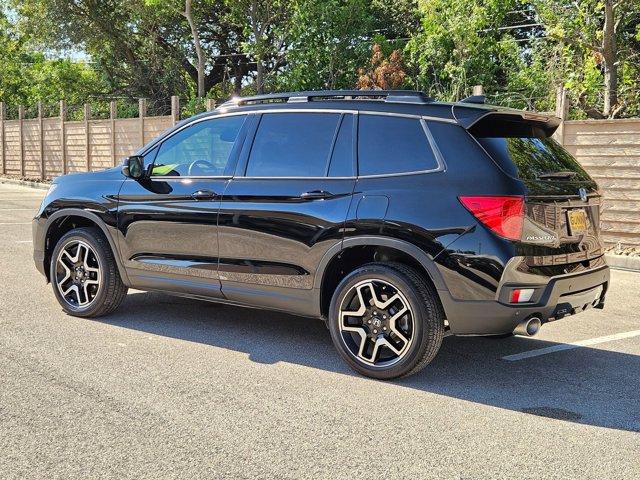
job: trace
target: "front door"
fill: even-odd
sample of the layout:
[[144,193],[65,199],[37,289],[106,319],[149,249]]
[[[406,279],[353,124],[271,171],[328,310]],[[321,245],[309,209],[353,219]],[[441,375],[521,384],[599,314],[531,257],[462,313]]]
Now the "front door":
[[355,182],[353,135],[355,115],[348,113],[266,112],[261,114],[252,143],[248,137],[235,173],[222,198],[219,220],[219,271],[224,296],[233,301],[288,310],[302,314],[317,315],[319,306],[314,304],[312,290],[317,267],[326,252],[342,241],[344,224]]
[[144,181],[126,180],[120,192],[118,218],[120,252],[130,280],[134,287],[178,292],[215,297],[220,297],[220,284],[217,271],[218,255],[217,219],[221,196],[231,177],[243,135],[246,115],[230,115],[221,117],[199,119],[168,136],[163,142],[145,155],[145,164],[149,164],[150,175]]

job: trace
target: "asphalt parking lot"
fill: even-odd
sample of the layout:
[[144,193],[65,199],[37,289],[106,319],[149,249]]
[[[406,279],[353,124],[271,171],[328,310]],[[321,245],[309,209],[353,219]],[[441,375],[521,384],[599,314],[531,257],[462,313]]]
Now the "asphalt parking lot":
[[605,311],[594,310],[543,327],[539,337],[498,340],[482,338],[446,338],[438,358],[421,373],[400,381],[383,383],[354,375],[339,359],[322,322],[270,312],[237,308],[149,293],[131,292],[119,312],[96,321],[65,316],[33,264],[30,222],[44,192],[12,185],[0,185],[0,478],[312,478],[455,478],[566,478],[631,479],[640,477],[640,273],[613,271]]

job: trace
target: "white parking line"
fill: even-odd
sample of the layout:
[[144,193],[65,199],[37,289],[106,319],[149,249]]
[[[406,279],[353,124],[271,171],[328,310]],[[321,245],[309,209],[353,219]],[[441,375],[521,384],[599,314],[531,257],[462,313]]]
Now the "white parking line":
[[0,211],[34,211],[37,209],[31,208],[0,208]]
[[32,243],[32,240],[21,240],[19,241],[14,242],[17,243],[22,244],[25,243]]
[[0,222],[0,225],[29,225],[32,223],[30,222]]
[[502,360],[511,361],[517,361],[556,352],[568,350],[624,339],[640,336],[640,330],[633,330],[635,331],[624,332],[607,336],[593,338],[575,342],[555,345],[548,347],[527,351],[502,357]]

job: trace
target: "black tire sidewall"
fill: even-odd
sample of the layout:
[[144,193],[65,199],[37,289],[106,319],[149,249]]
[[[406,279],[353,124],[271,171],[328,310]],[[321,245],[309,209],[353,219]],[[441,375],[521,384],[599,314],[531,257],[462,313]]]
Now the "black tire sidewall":
[[[328,325],[334,345],[343,359],[356,371],[367,376],[379,379],[391,379],[403,376],[412,370],[421,360],[427,347],[425,340],[426,330],[429,326],[428,317],[428,312],[420,298],[413,283],[404,275],[393,268],[377,264],[370,264],[357,269],[342,280],[336,288],[330,305]],[[339,308],[344,298],[354,285],[362,281],[375,278],[386,281],[401,291],[409,303],[413,316],[413,340],[405,357],[398,362],[388,367],[378,367],[367,365],[356,360],[344,344],[339,327]]]
[[[95,235],[90,234],[91,230],[80,228],[71,231],[64,235],[58,242],[52,253],[50,265],[50,278],[56,298],[64,311],[74,316],[89,317],[93,316],[102,306],[108,293],[107,289],[108,283],[109,267],[108,263],[112,257],[105,252],[103,245],[95,239]],[[98,258],[100,266],[100,288],[97,295],[89,306],[85,307],[76,308],[66,302],[58,288],[56,281],[56,262],[61,250],[70,242],[80,240],[88,244],[93,250]]]

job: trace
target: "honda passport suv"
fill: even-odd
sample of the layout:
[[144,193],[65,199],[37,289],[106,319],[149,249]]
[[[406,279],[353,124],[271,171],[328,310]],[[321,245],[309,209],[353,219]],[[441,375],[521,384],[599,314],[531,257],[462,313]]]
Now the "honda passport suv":
[[596,183],[552,137],[560,121],[550,116],[484,105],[482,96],[455,103],[441,103],[414,91],[320,91],[235,98],[213,111],[184,120],[125,160],[119,168],[56,178],[33,221],[34,255],[37,268],[52,284],[55,296],[67,314],[92,318],[115,311],[129,287],[325,319],[338,353],[356,372],[386,380],[415,373],[433,360],[445,335],[534,335],[542,324],[594,307],[602,309],[610,277],[599,235],[600,194]]

